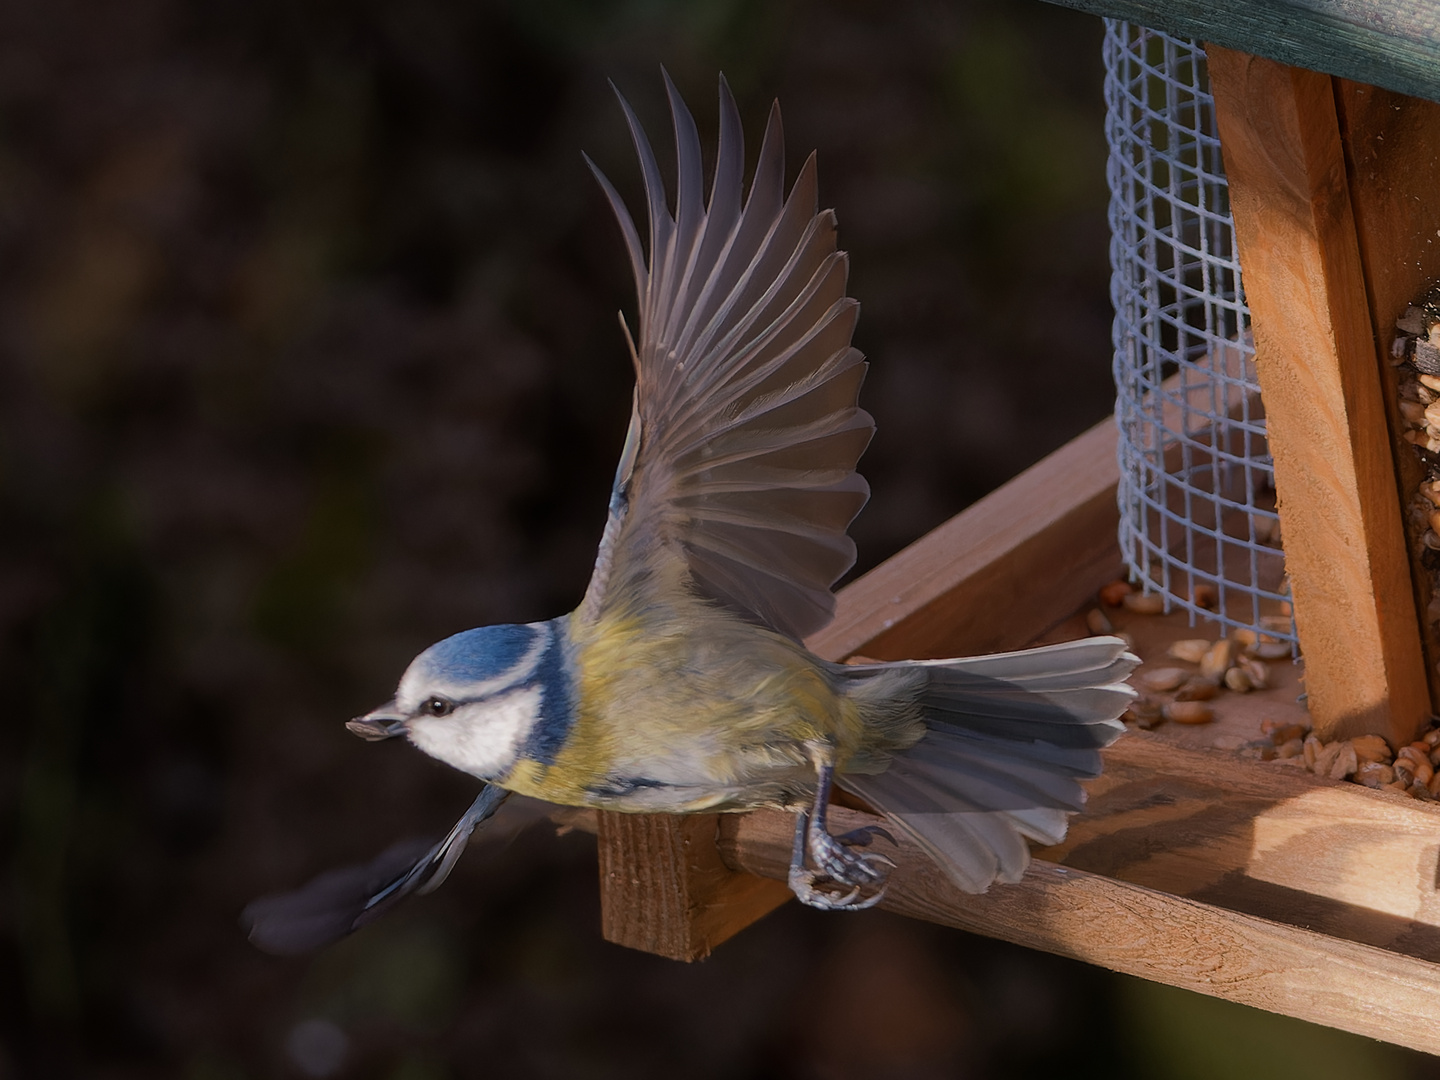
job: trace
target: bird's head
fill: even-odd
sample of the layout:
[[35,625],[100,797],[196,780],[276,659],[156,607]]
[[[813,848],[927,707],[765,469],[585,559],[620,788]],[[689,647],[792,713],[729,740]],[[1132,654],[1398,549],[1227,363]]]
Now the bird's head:
[[446,638],[417,655],[403,675],[394,700],[346,724],[353,733],[374,741],[405,734],[420,750],[459,769],[490,781],[503,776],[536,738],[547,714],[557,713],[557,704],[568,704],[561,629],[554,623],[480,627]]

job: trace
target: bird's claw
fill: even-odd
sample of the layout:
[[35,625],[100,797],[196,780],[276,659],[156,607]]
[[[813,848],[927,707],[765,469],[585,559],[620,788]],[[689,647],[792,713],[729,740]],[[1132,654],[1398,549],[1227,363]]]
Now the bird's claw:
[[[803,842],[797,835],[797,856],[792,862],[788,878],[789,887],[803,904],[823,910],[862,910],[872,907],[884,896],[887,871],[896,865],[892,860],[876,852],[863,853],[852,849],[869,845],[877,834],[895,842],[887,831],[878,827],[867,827],[834,837],[812,821],[799,826],[804,832]],[[806,867],[806,853],[816,869]]]
[[852,839],[853,834],[833,836],[824,831],[812,829],[808,841],[809,855],[817,869],[825,876],[842,885],[859,886],[883,882],[888,870],[897,864],[882,854],[857,852],[853,848],[867,846],[874,839],[870,828],[854,831],[863,835],[859,839]]

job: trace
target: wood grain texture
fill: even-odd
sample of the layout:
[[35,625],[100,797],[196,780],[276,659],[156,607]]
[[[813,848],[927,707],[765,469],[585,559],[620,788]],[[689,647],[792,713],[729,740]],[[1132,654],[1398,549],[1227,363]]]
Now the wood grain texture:
[[856,653],[881,660],[947,657],[1023,647],[1085,602],[1101,585],[1119,575],[1116,438],[1114,418],[1108,418],[839,592],[835,619],[806,642],[817,655],[838,660]]
[[[1156,981],[1440,1054],[1440,1026],[1435,1019],[1440,993],[1440,967],[1417,959],[1086,872],[1037,860],[1020,882],[976,897],[959,892],[920,851],[905,844],[891,853],[898,863],[881,908],[1066,956]],[[763,811],[723,821],[720,844],[728,862],[765,877],[782,875],[788,859],[788,818]],[[835,827],[848,829],[873,820],[852,811],[836,810]]]
[[1339,75],[1423,98],[1440,100],[1440,4],[1433,0],[1408,0],[1404,3],[1360,0],[1047,0],[1058,5],[1128,21],[1308,69]]
[[602,933],[608,941],[679,960],[692,961],[705,957],[719,944],[792,897],[787,885],[730,868],[720,859],[716,845],[719,815],[634,815],[600,812],[597,817],[602,909]]
[[[1349,185],[1379,355],[1388,356],[1395,336],[1394,321],[1440,277],[1440,104],[1341,79],[1337,84],[1337,100]],[[1383,374],[1402,501],[1425,477],[1414,449],[1393,434],[1404,430],[1398,413],[1396,369],[1386,367]],[[1440,638],[1425,620],[1421,622],[1432,701],[1440,700]],[[1428,574],[1422,564],[1418,544],[1410,544],[1412,579],[1416,584],[1417,611],[1424,612],[1429,602]]]
[[1440,962],[1440,896],[1435,888],[1440,861],[1440,805],[1314,776],[1295,764],[1244,759],[1233,753],[1179,748],[1160,734],[1132,732],[1107,751],[1105,775],[1090,785],[1090,801],[1061,845],[1038,851],[1039,858],[1343,939],[1368,944],[1432,962]]
[[1330,77],[1212,46],[1208,58],[1246,292],[1251,312],[1297,625],[1307,664],[1307,693],[1317,732],[1326,738],[1374,732],[1408,743],[1429,716],[1429,696],[1387,420],[1386,396],[1370,316]]

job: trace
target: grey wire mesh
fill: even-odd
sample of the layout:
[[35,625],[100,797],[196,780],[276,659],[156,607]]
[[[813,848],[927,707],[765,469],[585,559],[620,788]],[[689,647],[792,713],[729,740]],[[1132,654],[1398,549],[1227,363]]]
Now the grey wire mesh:
[[1265,427],[1223,169],[1203,51],[1193,43],[1121,21],[1107,20],[1104,48],[1110,205],[1114,357],[1119,433],[1120,546],[1133,580],[1196,618],[1215,620],[1226,630],[1243,626],[1293,643]]

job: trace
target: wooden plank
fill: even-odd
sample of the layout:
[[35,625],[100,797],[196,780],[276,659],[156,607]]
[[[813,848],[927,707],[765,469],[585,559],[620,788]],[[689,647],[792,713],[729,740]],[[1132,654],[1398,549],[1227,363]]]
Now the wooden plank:
[[1047,0],[1058,5],[1120,19],[1316,71],[1330,73],[1423,98],[1440,100],[1440,4],[1433,0],[1409,0],[1405,3],[1351,2],[1344,0]]
[[[918,849],[902,844],[882,908],[1092,963],[1129,974],[1439,1054],[1440,1026],[1435,1023],[1436,1002],[1440,1000],[1440,968],[1424,961],[1081,871],[1036,861],[1019,884],[996,887],[980,897],[961,893]],[[729,817],[722,823],[721,848],[729,864],[766,877],[782,877],[788,864],[790,820],[770,811]],[[865,815],[839,809],[833,811],[837,830],[873,821]]]
[[[1379,354],[1388,357],[1395,336],[1394,321],[1440,277],[1440,104],[1341,79],[1337,84],[1337,102],[1352,202]],[[1398,437],[1393,439],[1402,500],[1425,478],[1415,450]],[[1430,575],[1422,563],[1419,536],[1424,527],[1411,527],[1411,578],[1417,585],[1417,611],[1425,612],[1431,598]],[[1440,638],[1433,624],[1421,619],[1432,701],[1440,700]],[[1396,407],[1397,383],[1395,369],[1385,369],[1385,386],[1392,434],[1404,430]]]
[[1116,539],[1118,516],[1115,495],[1118,473],[1114,419],[1108,418],[839,592],[835,619],[806,642],[813,652],[838,660],[859,652],[875,659],[936,658],[1022,647],[1072,612],[1122,570]]
[[1317,732],[1330,739],[1372,731],[1406,743],[1423,727],[1429,712],[1429,696],[1386,418],[1387,408],[1366,294],[1330,77],[1212,46],[1209,66],[1245,284],[1257,346],[1257,369],[1264,399],[1297,626],[1307,664],[1307,693]]
[[1245,759],[1234,753],[1182,748],[1157,733],[1131,732],[1106,752],[1106,773],[1091,785],[1086,811],[1074,818],[1065,842],[1037,853],[1043,859],[1279,922],[1440,964],[1440,897],[1435,888],[1440,859],[1440,806],[1403,795],[1315,777],[1296,764]]
[[707,956],[715,947],[792,897],[787,885],[730,868],[719,857],[716,842],[719,815],[634,815],[600,812],[597,819],[602,908],[602,934],[609,941],[674,959],[692,961]]

